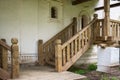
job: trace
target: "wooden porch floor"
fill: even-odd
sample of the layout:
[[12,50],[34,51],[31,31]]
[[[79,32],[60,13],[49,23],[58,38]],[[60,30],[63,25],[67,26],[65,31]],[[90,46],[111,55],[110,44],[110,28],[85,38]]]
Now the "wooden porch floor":
[[20,72],[20,77],[17,79],[8,79],[11,80],[80,80],[87,77],[80,75],[67,71],[61,72],[60,73],[56,72],[55,72],[54,68],[46,66],[36,66],[30,65],[28,66],[22,66]]

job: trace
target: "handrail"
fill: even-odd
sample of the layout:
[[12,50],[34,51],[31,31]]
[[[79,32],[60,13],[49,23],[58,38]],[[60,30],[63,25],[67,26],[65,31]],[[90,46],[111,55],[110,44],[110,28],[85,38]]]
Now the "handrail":
[[66,27],[54,36],[46,42],[45,41],[44,46],[48,45],[48,44],[59,36],[67,30],[75,24],[72,24],[76,22],[76,20],[77,19],[73,18],[73,22],[71,23]]
[[120,21],[112,19],[110,19],[110,22],[120,23]]
[[85,27],[80,31],[76,33],[73,37],[63,44],[62,47],[63,49],[66,45],[67,47],[67,44],[71,43],[73,40],[79,36],[79,34],[83,33],[89,26],[90,28],[90,24],[91,26],[97,19],[96,18],[94,19]]
[[4,42],[5,41],[0,40],[0,45],[9,50],[10,51],[11,51],[11,47]]
[[66,42],[63,44],[61,44],[61,40],[60,39],[56,40],[55,53],[55,57],[56,61],[55,59],[56,70],[59,72],[66,70],[77,60],[78,60],[80,56],[84,53],[85,53],[85,51],[89,48],[92,43],[92,37],[93,39],[92,32],[92,28],[94,27],[92,27],[96,21],[97,19],[97,17],[93,17],[95,18],[84,28],[80,31],[78,32],[71,38]]

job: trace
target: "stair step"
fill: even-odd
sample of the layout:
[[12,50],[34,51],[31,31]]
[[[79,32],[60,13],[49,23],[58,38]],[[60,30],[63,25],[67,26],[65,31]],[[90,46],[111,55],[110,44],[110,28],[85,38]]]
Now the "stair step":
[[6,71],[0,68],[0,79],[6,80],[10,78],[10,74]]

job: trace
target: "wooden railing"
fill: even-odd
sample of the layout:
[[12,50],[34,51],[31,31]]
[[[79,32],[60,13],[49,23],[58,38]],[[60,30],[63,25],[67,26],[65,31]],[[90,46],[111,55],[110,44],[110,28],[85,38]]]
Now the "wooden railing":
[[[114,20],[111,19],[110,22],[110,26],[109,30],[106,31],[109,31],[109,36],[108,34],[109,37],[113,37],[115,41],[116,39],[116,41],[120,40],[120,21]],[[103,37],[104,37],[104,19],[98,19],[95,24],[94,29],[94,35],[95,33],[94,38]]]
[[73,18],[73,22],[64,29],[57,34],[45,43],[43,45],[43,41],[41,40],[39,40],[38,47],[38,55],[39,53],[38,59],[40,64],[44,64],[46,62],[53,65],[55,64],[52,62],[55,62],[55,42],[57,39],[61,39],[62,43],[62,44],[68,40],[74,35],[77,33],[77,22],[76,18]]
[[88,25],[76,34],[70,39],[66,42],[63,44],[61,44],[61,40],[59,39],[60,40],[56,40],[55,53],[55,60],[56,58],[55,63],[56,69],[58,72],[66,70],[72,65],[77,61],[75,60],[78,60],[83,53],[85,53],[92,43],[93,36],[91,35],[93,35],[92,32],[93,27],[92,27],[95,22],[97,18],[95,17]]
[[[12,43],[11,47],[6,44],[5,39],[4,40],[0,40],[0,60],[1,58],[0,62],[0,66],[1,64],[0,69],[0,75],[1,73],[0,78],[4,80],[5,80],[9,78],[10,78],[10,75],[11,75],[11,78],[15,78],[19,77],[19,62],[18,58],[19,60],[18,54],[19,56],[19,51],[18,44],[17,46],[18,40],[15,38],[14,37],[11,41]],[[12,52],[11,53],[11,74],[8,73],[7,71],[8,69],[8,51]]]
[[120,21],[116,20],[112,20],[111,18],[110,23],[110,36],[113,36],[116,41],[120,41]]

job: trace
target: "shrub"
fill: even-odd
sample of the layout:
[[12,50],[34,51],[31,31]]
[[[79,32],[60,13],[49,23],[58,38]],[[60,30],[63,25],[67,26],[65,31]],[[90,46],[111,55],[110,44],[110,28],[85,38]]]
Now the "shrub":
[[97,69],[97,65],[95,64],[91,64],[88,66],[88,70],[92,71]]

